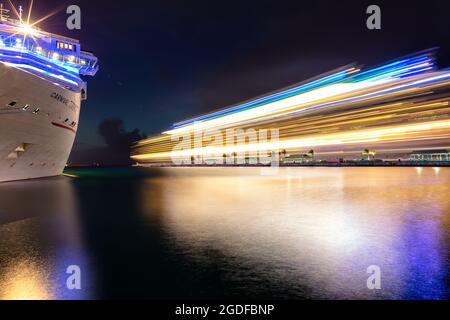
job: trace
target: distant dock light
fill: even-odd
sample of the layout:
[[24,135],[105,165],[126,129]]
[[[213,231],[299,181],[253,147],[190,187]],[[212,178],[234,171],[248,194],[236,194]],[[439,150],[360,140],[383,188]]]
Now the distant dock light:
[[446,162],[450,161],[450,151],[446,150],[421,150],[419,151],[414,151],[411,153],[410,160],[413,161],[418,161],[437,162]]

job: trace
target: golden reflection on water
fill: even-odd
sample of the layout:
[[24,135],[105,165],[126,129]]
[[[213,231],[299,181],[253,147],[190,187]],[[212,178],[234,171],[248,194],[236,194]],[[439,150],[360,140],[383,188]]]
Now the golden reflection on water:
[[20,262],[15,262],[13,267],[8,270],[6,270],[2,276],[2,284],[0,292],[0,300],[45,300],[52,299],[51,293],[48,287],[48,275],[34,262],[25,260]]
[[78,299],[85,293],[70,293],[65,286],[65,270],[68,265],[75,263],[81,265],[84,259],[81,253],[81,235],[76,215],[77,210],[71,182],[68,178],[61,178],[0,184],[0,237],[1,241],[0,250],[0,300],[37,300],[60,299]]
[[[122,253],[106,252],[108,267],[119,268],[119,274],[125,278],[138,269],[143,260],[149,266],[157,265],[170,271],[187,266],[193,284],[192,295],[208,289],[209,280],[218,281],[228,293],[243,292],[251,297],[329,299],[415,298],[428,299],[448,299],[448,257],[450,238],[450,168],[280,168],[276,175],[261,177],[259,168],[168,168],[150,170],[151,174],[131,179],[94,180],[106,192],[91,196],[92,179],[76,184],[83,196],[75,197],[72,180],[66,178],[0,185],[0,299],[87,299],[96,291],[67,292],[65,268],[69,265],[81,265],[84,274],[94,272],[94,266],[87,261],[79,220],[82,215],[77,206],[90,210],[84,214],[107,229],[115,227],[110,233],[95,232],[95,241],[109,243],[112,251],[125,242]],[[380,266],[382,273],[382,291],[367,290],[367,268],[372,265]],[[161,288],[144,288],[152,278],[151,274],[138,275],[142,283],[133,284],[139,291],[152,290],[152,296],[157,295]],[[113,276],[109,284],[120,293],[121,287],[115,287],[117,278]],[[121,270],[121,262],[129,258],[129,269]],[[83,276],[87,284],[96,285],[90,277]],[[97,252],[95,246],[89,250],[101,256],[105,248]],[[173,274],[158,274],[162,279]],[[173,260],[177,265],[164,266]],[[156,242],[148,252],[146,246]],[[135,238],[130,232],[139,234]]]
[[[418,170],[414,168],[281,168],[278,174],[273,176],[260,176],[257,168],[178,168],[167,170],[168,177],[148,180],[141,187],[141,200],[144,212],[162,212],[159,218],[173,242],[194,259],[208,259],[208,252],[212,249],[239,265],[230,266],[227,276],[239,281],[245,279],[248,268],[256,275],[273,282],[290,283],[294,291],[299,282],[313,292],[309,297],[330,298],[397,298],[413,290],[428,290],[431,297],[442,295],[443,287],[411,288],[411,279],[436,279],[446,273],[445,255],[446,245],[443,241],[448,234],[450,209],[449,202],[450,170],[446,168],[439,170],[428,168]],[[380,293],[366,290],[367,266],[378,265],[383,271],[384,290]]]
[[49,265],[39,256],[39,241],[36,237],[36,231],[35,227],[40,223],[32,218],[1,226],[0,231],[2,238],[2,246],[0,249],[0,256],[2,260],[0,264],[0,300],[44,300],[53,298],[49,284],[51,270]]

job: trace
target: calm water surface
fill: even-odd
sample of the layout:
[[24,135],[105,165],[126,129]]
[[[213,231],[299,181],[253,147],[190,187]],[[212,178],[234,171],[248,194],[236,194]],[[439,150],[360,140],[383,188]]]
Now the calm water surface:
[[[201,298],[386,299],[449,299],[450,193],[450,168],[283,168],[274,176],[261,176],[259,168],[184,168],[144,169],[130,168],[126,169],[92,169],[70,171],[79,178],[64,177],[41,180],[0,184],[0,299]],[[77,264],[82,269],[82,290],[74,292],[66,289],[66,267]],[[372,265],[380,266],[382,273],[382,290],[372,291],[367,289],[367,268]]]

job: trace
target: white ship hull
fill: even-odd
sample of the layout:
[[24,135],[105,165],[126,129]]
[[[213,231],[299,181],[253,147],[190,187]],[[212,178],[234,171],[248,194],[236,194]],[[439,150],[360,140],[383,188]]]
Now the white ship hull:
[[75,140],[79,118],[81,99],[80,93],[72,91],[32,74],[13,67],[0,63],[0,182],[40,178],[60,175],[65,167]]

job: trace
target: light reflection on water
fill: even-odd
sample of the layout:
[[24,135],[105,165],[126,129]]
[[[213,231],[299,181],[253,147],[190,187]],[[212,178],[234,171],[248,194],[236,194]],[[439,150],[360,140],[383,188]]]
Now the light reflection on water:
[[[245,287],[248,279],[256,280],[248,289],[257,295],[272,286],[284,288],[282,295],[316,298],[443,298],[447,295],[446,281],[448,265],[448,238],[450,209],[448,200],[450,176],[450,170],[423,169],[420,177],[413,168],[284,168],[275,177],[259,176],[256,169],[170,169],[170,176],[148,180],[142,185],[141,196],[145,212],[151,212],[155,203],[165,211],[162,219],[165,230],[176,244],[200,265],[209,261],[208,251],[217,251],[229,261],[223,265],[225,277],[234,282],[239,282]],[[367,268],[372,265],[381,266],[383,290],[375,291],[366,290]],[[277,293],[277,288],[270,288]]]
[[[135,169],[130,168],[75,172],[79,179],[60,178],[0,185],[0,299],[175,298],[238,298],[381,299],[444,299],[449,297],[449,266],[450,169],[443,168],[281,168],[275,176],[261,176],[258,168],[191,168]],[[75,293],[65,288],[65,268],[70,264],[80,265],[83,271],[83,290]],[[374,292],[367,289],[367,267],[378,264],[382,272],[382,289]]]
[[0,185],[0,300],[34,300],[57,299],[81,299],[89,296],[84,292],[74,292],[67,290],[65,280],[67,276],[65,272],[69,265],[85,265],[85,259],[83,249],[81,245],[81,235],[77,219],[77,208],[70,179],[60,178],[9,183]]

